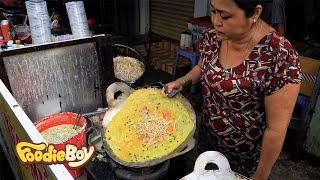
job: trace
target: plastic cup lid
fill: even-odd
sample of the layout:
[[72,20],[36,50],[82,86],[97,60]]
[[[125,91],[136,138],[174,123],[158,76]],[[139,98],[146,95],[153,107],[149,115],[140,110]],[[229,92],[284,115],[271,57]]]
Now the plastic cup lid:
[[9,24],[9,21],[7,20],[2,20],[1,23],[1,25],[5,25]]

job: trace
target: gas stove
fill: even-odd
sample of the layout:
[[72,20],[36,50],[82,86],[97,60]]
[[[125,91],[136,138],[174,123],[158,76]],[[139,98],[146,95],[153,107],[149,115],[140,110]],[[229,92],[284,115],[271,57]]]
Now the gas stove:
[[87,173],[89,177],[88,178],[93,180],[97,179],[107,179],[114,180],[112,179],[133,180],[157,180],[164,179],[168,172],[170,165],[170,160],[168,160],[160,164],[153,166],[142,168],[137,168],[127,167],[120,164],[116,162],[105,153],[98,153],[98,155],[86,168]]
[[142,168],[135,168],[123,166],[116,162],[111,159],[110,160],[111,166],[115,175],[118,179],[131,180],[155,180],[162,179],[167,173],[169,169],[170,164],[170,160],[168,160],[160,164],[153,166]]

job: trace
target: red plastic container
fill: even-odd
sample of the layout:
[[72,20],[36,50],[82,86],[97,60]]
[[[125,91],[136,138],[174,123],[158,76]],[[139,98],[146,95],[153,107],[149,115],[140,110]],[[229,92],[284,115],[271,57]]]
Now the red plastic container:
[[10,25],[8,21],[9,20],[2,20],[1,23],[1,27],[2,35],[4,39],[6,42],[10,40],[14,40],[13,39],[11,35]]
[[[55,126],[68,124],[72,124],[72,125],[76,123],[76,120],[77,114],[69,112],[63,112],[65,113],[61,113],[49,116],[35,122],[34,124],[40,133],[50,128]],[[85,128],[83,128],[83,131],[82,131],[75,136],[62,143],[58,144],[53,144],[55,145],[55,149],[60,150],[64,150],[66,145],[67,144],[71,144],[75,145],[79,149],[80,149],[87,146]],[[66,162],[65,162],[65,166],[73,177],[76,178],[82,175],[84,171],[84,168],[74,169],[69,169]],[[79,120],[78,124],[80,127],[85,127],[87,123],[85,118],[83,117]]]

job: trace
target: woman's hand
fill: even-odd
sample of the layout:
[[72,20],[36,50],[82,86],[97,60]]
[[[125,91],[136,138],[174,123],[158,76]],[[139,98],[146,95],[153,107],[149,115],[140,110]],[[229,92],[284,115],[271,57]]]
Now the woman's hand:
[[183,87],[180,81],[176,80],[177,81],[173,81],[165,85],[167,85],[167,89],[166,93],[163,89],[163,93],[166,95],[167,95],[172,92],[173,89],[177,89],[175,90],[179,92],[182,91]]
[[180,81],[178,80],[171,82],[167,84],[168,89],[168,93],[169,93],[173,90],[171,89],[175,89],[180,92],[183,88],[183,87]]
[[192,83],[196,84],[195,83],[199,82],[199,81],[201,77],[201,68],[197,65],[189,72],[184,76],[179,78],[176,80],[167,84],[167,92],[163,93],[166,95],[167,95],[172,92],[173,88],[174,89],[178,92],[174,93],[175,94],[179,92],[183,90],[182,89],[192,84]]

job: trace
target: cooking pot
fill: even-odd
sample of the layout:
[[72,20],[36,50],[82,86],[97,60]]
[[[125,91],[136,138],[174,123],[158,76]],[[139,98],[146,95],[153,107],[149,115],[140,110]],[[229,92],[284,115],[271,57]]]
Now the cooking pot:
[[[118,163],[128,167],[133,167],[137,168],[153,166],[163,162],[169,159],[185,153],[189,151],[194,147],[195,143],[193,136],[195,131],[196,123],[196,118],[195,113],[193,108],[186,98],[179,94],[173,98],[177,98],[184,106],[187,109],[193,123],[193,128],[184,142],[183,142],[172,152],[160,158],[144,162],[126,162],[116,157],[114,153],[110,147],[105,139],[105,136],[103,135],[103,140],[106,151],[111,158]],[[107,131],[106,130],[113,117],[120,111],[125,101],[135,89],[133,89],[124,83],[120,82],[117,82],[112,84],[107,88],[106,95],[107,100],[109,108],[104,117],[103,124],[103,133]],[[115,93],[120,91],[122,94],[116,98],[114,98]],[[143,88],[152,88],[161,91],[159,88],[150,86],[142,87]]]
[[[206,180],[250,180],[244,176],[234,172],[231,169],[229,163],[227,159],[224,155],[219,152],[215,151],[207,151],[199,155],[195,163],[194,170],[193,172],[186,176],[180,179],[181,180],[199,180],[197,179]],[[211,163],[214,164],[219,168],[216,170],[205,170],[206,166]]]
[[132,85],[139,81],[143,75],[145,71],[145,66],[143,62],[143,58],[140,54],[139,52],[138,52],[134,49],[128,46],[120,44],[114,44],[113,47],[114,58],[113,59],[114,63],[116,61],[120,62],[125,60],[127,58],[131,59],[131,60],[141,67],[142,72],[141,76],[137,76],[137,77],[130,80],[127,80],[120,77],[116,76],[116,72],[115,74],[116,78],[127,84],[129,84],[132,88]]

